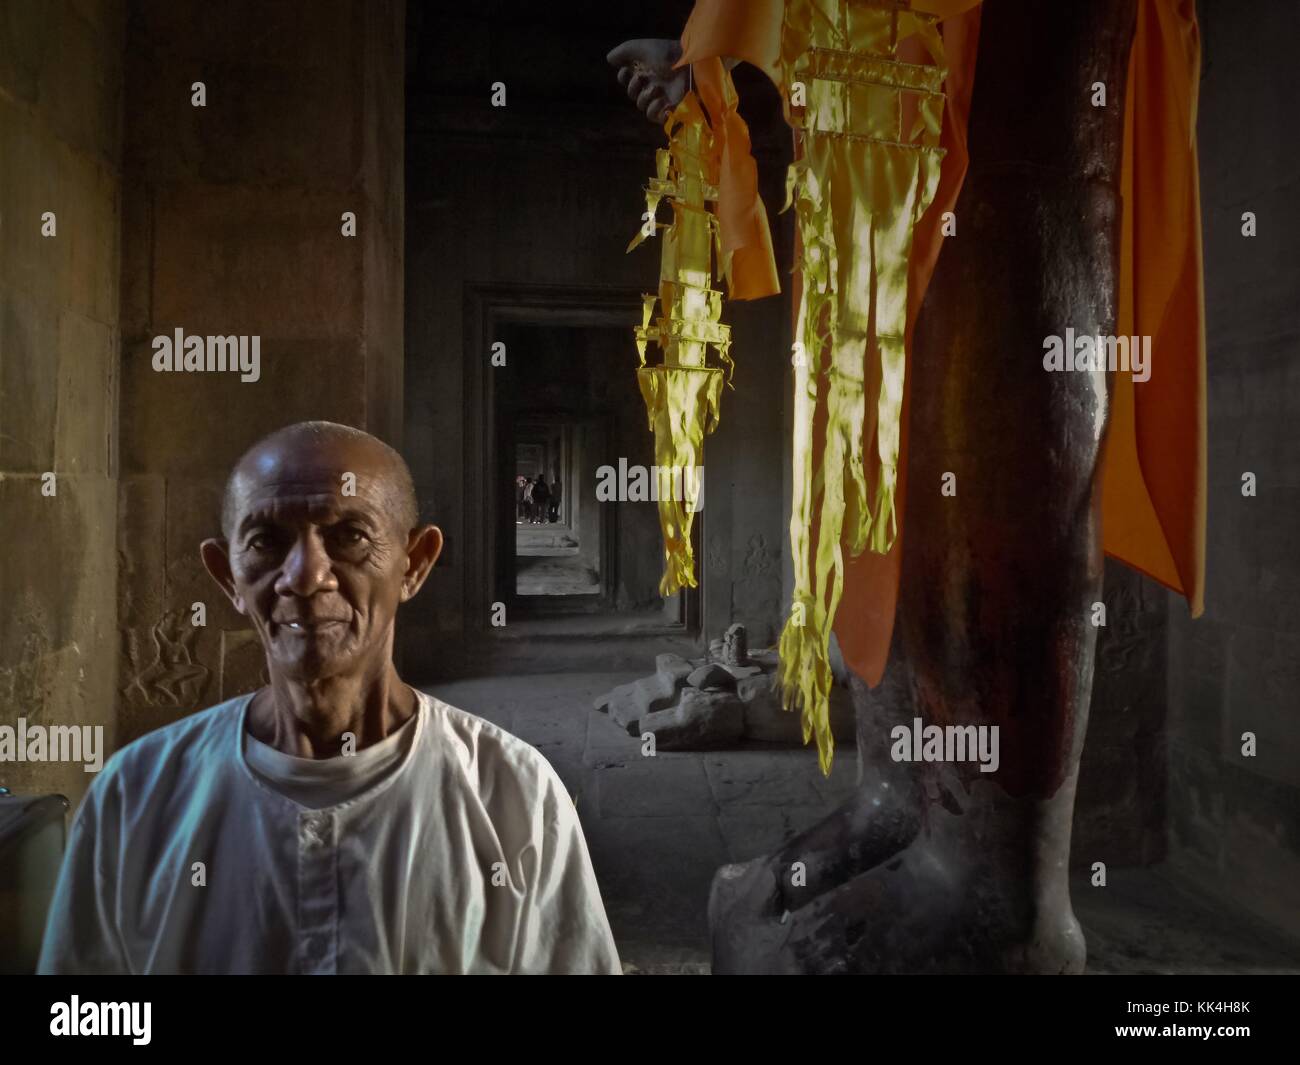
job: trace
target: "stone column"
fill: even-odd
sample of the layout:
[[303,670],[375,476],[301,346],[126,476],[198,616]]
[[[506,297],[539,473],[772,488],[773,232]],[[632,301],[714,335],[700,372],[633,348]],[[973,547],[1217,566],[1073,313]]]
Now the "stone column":
[[[399,445],[403,318],[404,5],[400,0],[221,4],[182,0],[165,5],[132,4],[127,18],[125,184],[122,286],[122,477],[118,534],[123,633],[121,721],[124,741],[260,684],[264,665],[259,644],[245,621],[230,608],[200,566],[197,544],[218,529],[220,492],[233,461],[258,437],[289,422],[321,418],[353,424]],[[186,335],[260,337],[260,376],[251,382],[232,372],[156,372],[152,341],[178,329]],[[195,603],[206,604],[206,627],[193,626]]]

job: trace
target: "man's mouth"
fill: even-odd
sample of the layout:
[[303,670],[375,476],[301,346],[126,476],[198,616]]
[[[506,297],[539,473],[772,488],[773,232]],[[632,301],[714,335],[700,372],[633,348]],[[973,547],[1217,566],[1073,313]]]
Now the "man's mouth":
[[279,623],[281,627],[289,629],[290,631],[306,633],[314,632],[334,626],[346,624],[340,620],[321,620],[319,621],[288,621]]

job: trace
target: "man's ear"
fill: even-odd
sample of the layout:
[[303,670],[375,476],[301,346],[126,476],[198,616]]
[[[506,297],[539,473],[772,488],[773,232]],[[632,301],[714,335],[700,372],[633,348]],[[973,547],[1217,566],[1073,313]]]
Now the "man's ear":
[[401,601],[404,602],[412,598],[420,589],[441,552],[443,545],[443,535],[438,527],[431,524],[426,524],[413,529],[408,537],[407,556],[407,568],[403,580]]
[[221,539],[211,538],[202,542],[200,546],[200,556],[206,570],[227,596],[236,610],[241,614],[246,614],[242,598],[236,590],[230,565],[227,542]]

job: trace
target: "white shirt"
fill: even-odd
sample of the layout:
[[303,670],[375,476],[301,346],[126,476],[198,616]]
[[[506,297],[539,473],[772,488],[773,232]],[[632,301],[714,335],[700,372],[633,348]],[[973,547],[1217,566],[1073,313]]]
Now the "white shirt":
[[[400,729],[359,767],[367,786],[350,797],[314,810],[275,789],[276,765],[291,772],[307,759],[254,757],[260,772],[252,771],[245,754],[245,714],[252,695],[241,696],[148,734],[115,754],[97,776],[74,820],[49,917],[39,967],[40,972],[365,973],[530,972],[619,973],[619,961],[574,806],[550,764],[528,744],[480,719],[420,692],[408,739]],[[348,788],[359,768],[344,757],[324,761],[328,788]]]
[[345,757],[315,759],[290,756],[257,739],[247,731],[242,734],[244,758],[254,775],[282,794],[305,807],[319,809],[343,803],[359,795],[399,767],[414,741],[418,726],[419,714],[414,714],[395,731],[379,742]]

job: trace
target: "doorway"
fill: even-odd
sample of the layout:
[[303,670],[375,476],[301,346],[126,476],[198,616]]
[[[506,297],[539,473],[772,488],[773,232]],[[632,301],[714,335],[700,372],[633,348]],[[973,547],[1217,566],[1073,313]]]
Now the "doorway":
[[478,557],[476,603],[504,603],[512,623],[495,629],[488,621],[479,632],[493,638],[650,632],[684,635],[699,633],[699,589],[664,598],[658,590],[664,556],[655,503],[596,498],[602,468],[653,464],[653,442],[635,375],[637,360],[630,327],[640,314],[640,293],[538,289],[477,293],[477,321],[482,323],[479,352],[498,344],[499,364],[471,358],[471,395],[479,417],[469,457],[491,487],[480,496],[488,505],[470,526],[470,548]]

